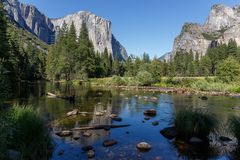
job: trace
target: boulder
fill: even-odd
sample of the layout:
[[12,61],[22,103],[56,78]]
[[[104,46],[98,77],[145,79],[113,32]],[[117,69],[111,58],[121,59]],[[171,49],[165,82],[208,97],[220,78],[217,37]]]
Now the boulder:
[[151,145],[145,142],[142,142],[138,143],[136,147],[137,147],[138,150],[143,151],[149,151],[151,149]]
[[93,150],[89,150],[87,153],[87,157],[90,158],[96,157],[95,156],[95,152]]
[[58,132],[55,134],[61,137],[67,137],[72,135],[72,132],[69,130],[66,130]]
[[106,147],[112,146],[118,143],[116,142],[118,141],[112,140],[106,140],[103,142],[103,146]]
[[157,112],[155,109],[148,109],[150,110],[145,110],[144,113],[144,115],[149,116],[156,116]]
[[174,127],[168,127],[160,131],[160,132],[165,138],[170,139],[176,138],[177,134],[177,132]]

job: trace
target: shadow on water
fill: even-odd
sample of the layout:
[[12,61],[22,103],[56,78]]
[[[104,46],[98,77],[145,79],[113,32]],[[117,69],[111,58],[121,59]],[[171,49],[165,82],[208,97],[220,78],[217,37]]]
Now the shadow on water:
[[[73,86],[70,84],[44,83],[26,84],[16,84],[16,88],[14,94],[15,97],[11,103],[30,104],[38,110],[48,123],[54,121],[58,121],[57,125],[52,125],[52,139],[55,145],[55,148],[51,160],[87,159],[86,153],[83,153],[81,149],[83,146],[92,145],[95,151],[95,159],[144,159],[148,160],[165,159],[219,159],[221,158],[230,159],[228,154],[217,152],[214,148],[207,146],[192,146],[182,141],[170,141],[163,137],[159,132],[164,128],[172,125],[175,110],[184,107],[199,107],[203,109],[207,109],[215,113],[222,122],[226,122],[228,115],[235,112],[229,108],[236,106],[240,103],[240,99],[225,97],[209,97],[208,101],[203,101],[196,96],[172,95],[138,91],[126,91],[119,89],[111,89],[86,86]],[[130,127],[121,128],[106,130],[92,130],[88,131],[88,136],[84,136],[85,131],[76,131],[70,136],[62,138],[54,134],[55,131],[70,129],[77,127],[96,125],[109,124],[130,124]],[[66,96],[75,95],[75,103],[70,103],[64,99],[54,98],[49,98],[45,95],[48,91],[57,95]],[[136,144],[143,141],[148,142],[153,148],[148,152],[139,152],[136,148]],[[149,120],[144,120],[143,112],[147,109],[157,109],[157,115]],[[66,113],[74,109],[78,109],[81,112],[88,112],[89,114],[83,115],[79,115],[66,118]],[[107,139],[114,139],[119,143],[108,148],[102,146],[103,141]],[[113,113],[122,118],[122,122],[113,121],[109,116]],[[156,127],[151,124],[155,121],[160,122]],[[103,112],[103,116],[96,116],[97,112]],[[64,150],[64,154],[58,155],[61,150]]]

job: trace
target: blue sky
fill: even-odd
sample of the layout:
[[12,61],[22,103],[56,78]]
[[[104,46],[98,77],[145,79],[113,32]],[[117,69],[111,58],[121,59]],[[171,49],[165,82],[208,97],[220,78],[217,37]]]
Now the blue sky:
[[20,0],[21,2],[35,5],[41,11],[50,18],[55,18],[62,17],[68,14],[82,10],[86,10],[94,13],[111,21],[112,21],[113,33],[115,36],[123,45],[127,50],[129,54],[140,55],[144,52],[149,53],[151,57],[160,56],[167,52],[171,51],[175,37],[180,33],[182,25],[186,22],[191,22],[204,23],[208,16],[212,5],[221,3],[230,6],[240,5],[240,0]]

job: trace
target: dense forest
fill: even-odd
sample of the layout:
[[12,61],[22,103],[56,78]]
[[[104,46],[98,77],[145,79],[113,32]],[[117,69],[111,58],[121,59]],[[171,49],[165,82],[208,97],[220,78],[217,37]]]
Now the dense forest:
[[93,45],[89,38],[88,29],[85,23],[82,24],[79,37],[77,36],[74,24],[72,23],[70,27],[64,24],[57,37],[56,43],[52,46],[48,46],[26,31],[17,27],[16,25],[9,21],[5,15],[6,14],[1,3],[0,19],[1,23],[0,29],[1,33],[0,40],[1,40],[0,51],[0,59],[1,70],[2,76],[7,74],[8,79],[12,81],[28,80],[26,81],[45,80],[50,80],[55,81],[64,80],[68,81],[75,80],[85,81],[88,78],[95,78],[110,77],[114,75],[129,77],[135,77],[139,74],[143,77],[150,77],[152,83],[156,83],[161,81],[161,77],[182,77],[217,76],[221,81],[228,82],[235,80],[239,77],[240,63],[240,49],[234,40],[230,40],[228,44],[220,44],[208,49],[207,54],[204,56],[198,53],[180,51],[176,52],[174,57],[169,61],[164,61],[156,57],[150,60],[148,53],[144,53],[142,57],[129,56],[127,60],[120,61],[115,57],[111,56],[116,54],[108,53],[107,49],[102,53],[96,53]]

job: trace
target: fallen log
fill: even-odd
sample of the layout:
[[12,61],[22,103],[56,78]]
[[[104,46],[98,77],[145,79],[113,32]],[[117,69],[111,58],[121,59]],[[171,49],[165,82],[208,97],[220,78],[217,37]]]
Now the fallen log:
[[75,95],[69,96],[59,96],[50,92],[47,92],[48,97],[53,98],[58,98],[62,99],[67,100],[70,102],[74,102],[75,100]]
[[126,127],[130,126],[130,124],[127,124],[123,125],[98,125],[90,126],[86,127],[76,128],[71,129],[71,131],[82,130],[96,130],[110,128],[119,128]]
[[53,94],[54,93],[47,92],[47,94],[48,96],[57,98],[57,95]]

